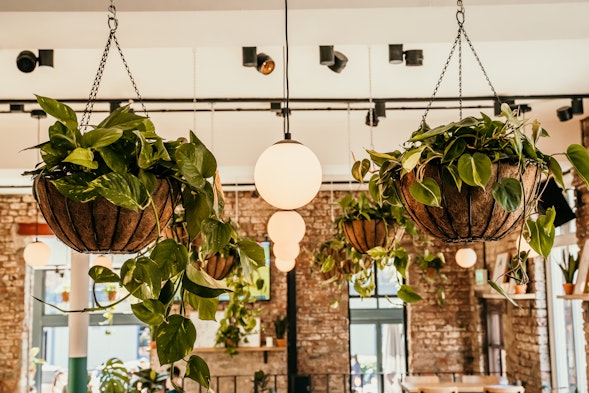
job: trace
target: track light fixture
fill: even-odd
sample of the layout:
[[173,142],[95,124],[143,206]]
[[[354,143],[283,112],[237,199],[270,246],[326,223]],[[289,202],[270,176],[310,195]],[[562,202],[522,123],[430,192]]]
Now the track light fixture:
[[423,66],[423,50],[419,49],[403,51],[403,44],[389,44],[389,63],[394,64],[401,64],[405,60],[406,66]]
[[54,52],[51,48],[50,50],[39,50],[39,55],[37,58],[33,52],[27,50],[21,51],[17,57],[16,63],[19,70],[24,73],[30,73],[36,68],[37,64],[40,66],[44,66],[53,67],[53,56]]
[[571,106],[564,106],[557,109],[557,115],[558,119],[562,122],[567,121],[573,118],[573,115],[580,114],[584,114],[583,102],[583,98],[571,98]]
[[367,126],[374,127],[378,126],[379,120],[375,108],[372,108],[368,110],[366,117],[365,123]]
[[334,72],[339,73],[346,67],[348,60],[347,56],[342,53],[338,51],[334,51],[333,45],[326,46],[319,46],[320,62],[321,65],[325,65]]
[[257,71],[264,75],[268,75],[272,73],[275,68],[275,63],[273,59],[268,55],[264,53],[257,53],[257,47],[242,47],[242,63],[244,67],[256,67]]

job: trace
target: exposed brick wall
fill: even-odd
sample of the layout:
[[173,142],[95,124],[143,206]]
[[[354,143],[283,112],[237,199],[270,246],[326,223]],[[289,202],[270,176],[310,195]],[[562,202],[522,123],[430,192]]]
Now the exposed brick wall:
[[25,299],[26,268],[18,240],[15,235],[18,222],[34,222],[36,210],[31,196],[7,195],[0,195],[0,355],[0,393],[19,392],[27,390],[27,370],[30,326],[31,322],[26,311],[31,299]]

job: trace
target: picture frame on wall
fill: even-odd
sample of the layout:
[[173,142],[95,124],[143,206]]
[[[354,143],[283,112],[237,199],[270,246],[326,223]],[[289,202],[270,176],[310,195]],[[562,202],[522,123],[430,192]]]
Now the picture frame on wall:
[[508,253],[501,253],[497,255],[495,263],[493,268],[492,275],[492,279],[495,283],[500,284],[506,282],[506,278],[505,274],[507,270],[507,266],[509,255]]

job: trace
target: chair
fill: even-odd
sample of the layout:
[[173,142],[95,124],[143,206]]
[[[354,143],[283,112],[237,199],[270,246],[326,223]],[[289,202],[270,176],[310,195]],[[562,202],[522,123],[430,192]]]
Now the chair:
[[410,383],[436,383],[440,382],[440,380],[438,376],[434,375],[413,375],[411,376],[405,376],[405,382]]
[[431,386],[433,387],[420,387],[419,389],[419,393],[458,393],[458,391],[457,387],[453,386],[435,387]]
[[488,385],[495,385],[500,383],[500,378],[499,376],[491,375],[463,375],[461,378],[462,382],[471,383],[480,383]]
[[485,393],[524,393],[525,391],[524,387],[522,386],[506,385],[493,385],[489,386],[485,386],[482,391]]

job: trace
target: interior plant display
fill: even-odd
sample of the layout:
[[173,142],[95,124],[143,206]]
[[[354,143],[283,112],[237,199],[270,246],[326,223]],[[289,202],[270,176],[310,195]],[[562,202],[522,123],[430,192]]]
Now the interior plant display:
[[274,325],[275,329],[277,346],[280,347],[286,347],[286,334],[288,327],[288,319],[287,314],[283,316],[277,316],[274,321]]
[[525,294],[527,290],[527,286],[529,282],[529,277],[527,273],[527,265],[529,253],[531,251],[521,251],[512,257],[508,265],[508,269],[505,275],[508,279],[513,279],[515,286],[514,288],[515,294]]
[[253,384],[254,386],[254,393],[275,393],[275,389],[271,386],[270,382],[270,376],[262,370],[258,370],[254,372]]
[[564,283],[563,284],[564,291],[566,295],[572,295],[574,288],[574,283],[575,275],[579,267],[580,258],[573,255],[569,254],[567,258],[563,252],[563,261],[565,262],[559,264],[559,267],[563,274]]
[[121,360],[117,358],[110,358],[103,364],[98,376],[99,388],[99,392],[112,393],[154,393],[162,391],[169,375],[166,373],[159,373],[151,368],[130,372]]
[[[192,351],[196,335],[194,324],[184,314],[188,304],[199,313],[199,318],[214,318],[219,295],[231,290],[199,268],[198,252],[191,243],[199,236],[206,237],[210,253],[224,248],[231,237],[230,227],[220,219],[223,199],[216,171],[216,158],[195,135],[173,141],[165,141],[157,134],[151,119],[132,113],[129,106],[117,108],[90,131],[83,133],[79,128],[75,111],[70,107],[50,98],[38,96],[38,101],[43,109],[57,120],[49,129],[49,141],[37,145],[43,160],[35,169],[26,173],[34,177],[36,198],[40,198],[39,183],[47,193],[59,193],[61,203],[84,215],[90,205],[99,204],[101,209],[118,210],[125,227],[135,222],[128,215],[150,212],[153,229],[147,238],[151,239],[148,245],[124,262],[119,274],[102,266],[93,266],[88,273],[96,285],[112,283],[124,288],[128,294],[110,305],[80,311],[89,311],[111,307],[131,296],[136,299],[131,308],[136,317],[154,329],[157,353],[161,364],[169,364],[185,359]],[[164,239],[159,236],[177,206],[185,210],[186,240]],[[264,252],[255,242],[241,239],[240,263],[244,271],[249,271],[264,263]],[[192,354],[187,361],[186,376],[208,387],[208,368],[202,358]],[[165,194],[165,208],[159,210],[154,203],[153,191]],[[109,219],[90,219],[95,227],[110,225]],[[54,230],[57,236],[68,238],[66,231]],[[175,298],[181,300],[179,307],[171,308]],[[111,245],[98,245],[98,249],[107,250]],[[44,213],[50,222],[51,209]]]

